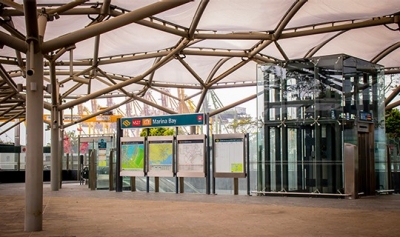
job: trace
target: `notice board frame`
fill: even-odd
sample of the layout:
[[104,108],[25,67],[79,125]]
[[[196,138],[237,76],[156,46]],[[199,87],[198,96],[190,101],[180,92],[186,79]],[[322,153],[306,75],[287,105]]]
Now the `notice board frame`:
[[[213,134],[212,138],[213,150],[212,148],[213,164],[213,169],[214,177],[223,178],[245,178],[247,173],[246,164],[246,152],[247,154],[246,145],[246,134],[237,133],[235,134]],[[229,142],[230,139],[231,141],[242,145],[242,156],[240,159],[242,162],[242,172],[223,172],[219,171],[220,167],[217,167],[217,161],[221,157],[217,157],[217,153],[219,148],[217,144],[222,141],[220,140],[225,140],[222,142]],[[241,140],[240,142],[236,141],[240,139]]]
[[[175,158],[174,160],[175,152],[175,148],[174,144],[175,136],[149,136],[147,140],[147,144],[146,163],[146,168],[147,176],[150,177],[174,177],[175,173]],[[172,158],[171,156],[172,162],[172,166],[171,170],[151,171],[150,168],[150,152],[151,148],[150,144],[154,142],[155,143],[161,142],[170,143],[172,147]]]
[[[176,173],[177,177],[206,177],[206,159],[207,155],[206,146],[206,135],[204,134],[201,134],[197,135],[178,135],[176,138],[176,143],[177,147],[176,152]],[[202,141],[203,155],[202,160],[203,158],[203,165],[202,172],[194,171],[180,171],[179,168],[180,153],[179,152],[179,145],[181,141]]]
[[133,177],[140,176],[138,177],[143,177],[145,176],[146,160],[146,149],[147,151],[146,141],[145,137],[121,137],[120,140],[119,146],[122,154],[122,148],[123,142],[137,142],[135,143],[142,142],[143,144],[144,150],[144,154],[143,160],[144,158],[144,163],[142,171],[136,170],[123,170],[122,165],[122,159],[121,157],[120,167],[120,171],[119,175],[122,176]]

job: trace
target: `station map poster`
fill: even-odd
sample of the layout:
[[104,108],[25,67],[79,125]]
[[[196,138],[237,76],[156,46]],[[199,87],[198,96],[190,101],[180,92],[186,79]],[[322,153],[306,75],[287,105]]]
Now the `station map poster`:
[[144,176],[144,172],[145,150],[145,141],[143,137],[121,137],[120,146],[120,152],[121,150],[120,159],[121,159],[120,176]]
[[213,153],[214,177],[225,177],[242,178],[246,177],[245,158],[245,134],[213,134]]
[[177,135],[177,177],[205,177],[205,135]]
[[151,177],[174,177],[174,151],[173,146],[174,136],[153,136],[148,138],[148,158],[147,156],[148,171],[147,175]]

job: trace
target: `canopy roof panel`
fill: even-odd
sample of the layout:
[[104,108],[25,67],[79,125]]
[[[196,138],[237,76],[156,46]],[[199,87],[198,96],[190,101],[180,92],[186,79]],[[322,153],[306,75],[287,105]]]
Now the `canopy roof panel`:
[[367,19],[380,16],[390,15],[399,11],[399,1],[395,0],[383,0],[379,1],[373,0],[358,0],[344,1],[332,0],[334,1],[326,0],[308,0],[306,4],[299,10],[286,27],[291,28],[301,27],[307,25],[313,25],[325,23],[355,20]]
[[347,31],[333,39],[317,52],[315,56],[320,56],[333,54],[338,53],[345,53],[359,58],[366,59],[371,59],[387,48],[389,46],[399,42],[399,31],[392,31],[383,26],[376,26],[374,27],[355,29],[351,31]]
[[207,5],[207,7],[198,25],[198,29],[215,31],[236,32],[267,31],[274,30],[274,29],[286,12],[295,1],[291,0],[282,1],[280,0],[273,0],[251,1],[253,2],[243,1],[217,0],[219,1],[210,1]]
[[[399,37],[400,1],[396,0],[254,0],[250,1],[234,0],[166,0],[162,1],[150,0],[105,0],[101,1],[69,0],[36,1],[36,11],[31,6],[25,9],[23,4],[35,2],[2,0],[0,6],[0,64],[3,70],[2,80],[10,84],[25,84],[27,67],[29,43],[33,42],[36,51],[43,53],[45,72],[43,85],[62,85],[59,96],[63,99],[68,98],[68,102],[56,105],[59,110],[64,110],[80,103],[101,97],[118,96],[140,101],[151,106],[162,107],[146,99],[146,91],[161,91],[163,87],[199,90],[199,101],[194,109],[199,110],[207,92],[212,89],[233,88],[241,86],[256,86],[256,65],[266,63],[281,63],[288,60],[343,53],[383,65],[389,73],[397,72],[400,67],[400,42]],[[25,91],[14,91],[13,98],[23,100]],[[0,111],[0,119],[6,119],[11,116]],[[0,101],[7,101],[7,95],[1,94]],[[177,113],[181,112],[164,109],[165,113]],[[50,68],[53,63],[56,69]],[[37,37],[43,32],[43,37]],[[249,95],[249,100],[255,96]]]

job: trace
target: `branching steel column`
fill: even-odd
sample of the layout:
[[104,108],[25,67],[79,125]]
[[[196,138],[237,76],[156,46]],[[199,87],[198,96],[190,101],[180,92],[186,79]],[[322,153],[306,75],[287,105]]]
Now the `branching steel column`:
[[75,0],[69,3],[59,7],[55,9],[49,10],[48,14],[53,14],[55,13],[60,14],[68,10],[73,9],[73,8],[82,4],[90,0]]
[[380,61],[383,58],[400,47],[400,42],[398,42],[390,46],[384,50],[374,57],[371,61],[372,63],[376,63]]
[[15,1],[7,0],[0,0],[0,3],[4,3],[2,4],[15,8],[17,11],[24,12],[24,6],[20,4],[13,2]]
[[283,18],[277,27],[273,35],[275,41],[276,40],[280,38],[283,31],[289,22],[297,12],[308,0],[298,0],[291,8],[288,12]]
[[329,42],[332,41],[332,40],[345,32],[347,31],[342,31],[338,33],[321,43],[309,50],[305,56],[303,57],[305,58],[309,58],[311,57],[324,46]]
[[22,33],[15,29],[14,25],[12,20],[8,21],[0,20],[0,25],[6,30],[13,36],[18,38],[19,39],[24,41],[25,39],[25,35],[22,34]]
[[[97,71],[99,72],[106,78],[114,85],[116,85],[118,84],[103,71],[99,68],[97,66]],[[125,94],[125,95],[129,96],[133,95],[122,88],[119,90]]]
[[59,110],[63,110],[69,108],[70,108],[76,105],[98,97],[103,94],[105,94],[114,91],[141,80],[155,70],[162,66],[165,62],[170,60],[175,54],[179,52],[186,46],[189,41],[185,39],[174,49],[165,57],[157,63],[155,64],[148,70],[143,74],[139,76],[133,78],[117,84],[118,85],[111,86],[102,90],[97,91],[92,93],[91,94],[72,101],[59,106]]
[[208,90],[205,86],[202,90],[198,103],[196,106],[195,113],[198,113],[200,111],[201,107],[202,103],[203,105],[204,100],[206,97]]
[[27,46],[26,42],[25,42],[21,40],[16,37],[11,36],[1,31],[0,32],[0,43],[18,51],[22,52],[26,52],[28,47]]
[[[44,102],[43,100],[43,108],[47,110],[51,111],[51,104],[47,102]],[[27,99],[27,95],[22,94],[18,94],[18,96],[26,101]]]
[[68,124],[64,124],[63,128],[65,129],[66,128],[77,124],[85,121],[91,118],[95,117],[104,113],[111,110],[116,109],[125,104],[132,102],[134,100],[131,98],[129,98],[124,101],[118,104],[111,106],[107,107],[107,109],[102,110],[87,116],[82,118],[78,120],[73,121],[73,122]]
[[[231,58],[226,58],[219,60],[215,66],[214,66],[207,79],[206,80],[207,85],[212,79],[221,66],[229,60]],[[201,105],[202,105],[208,91],[208,87],[206,86],[204,86],[202,92],[195,110],[196,113],[200,111]]]
[[0,127],[4,126],[5,125],[9,122],[10,122],[16,118],[17,118],[21,115],[25,113],[25,111],[22,111],[14,115],[2,123],[1,122]]
[[96,72],[97,73],[95,69],[96,69],[98,62],[98,57],[100,41],[100,35],[99,35],[95,36],[94,52],[92,66],[94,69],[91,71],[89,79],[87,95],[91,93],[91,81],[94,76],[96,76]]
[[257,96],[257,94],[253,94],[255,95],[252,95],[236,102],[230,104],[218,109],[211,112],[210,111],[210,116],[214,116],[215,115],[223,112],[229,109],[246,102],[256,98]]
[[249,60],[243,60],[232,67],[208,83],[206,84],[207,88],[211,87],[214,84],[218,82],[232,73],[249,62]]
[[399,23],[399,17],[378,17],[380,18],[375,18],[361,22],[352,23],[336,25],[332,26],[318,28],[307,30],[309,29],[304,29],[298,28],[297,31],[288,32],[288,33],[283,32],[280,38],[281,39],[292,38],[304,36],[308,36],[316,34],[328,33],[338,31],[355,29],[375,26],[388,24],[395,23]]
[[286,61],[289,61],[289,59],[283,49],[277,41],[274,41],[275,45],[283,57]]
[[204,87],[206,86],[205,84],[199,75],[185,62],[182,58],[178,57],[179,62],[189,71],[200,84]]
[[76,43],[115,29],[124,26],[142,19],[162,12],[184,4],[191,1],[189,0],[180,0],[178,1],[164,1],[155,3],[131,12],[109,20],[94,25],[59,37],[55,39],[45,42],[42,47],[42,52],[45,53],[61,48],[65,46],[71,45]]
[[188,38],[192,40],[193,40],[194,33],[197,27],[203,13],[209,1],[210,0],[202,0],[196,12],[193,20],[190,27],[189,28]]
[[27,41],[31,46],[27,54],[27,64],[28,66],[26,88],[26,120],[28,125],[27,134],[27,151],[25,178],[25,231],[38,231],[42,230],[43,194],[43,118],[42,114],[43,108],[43,56],[39,49],[36,4],[35,0],[24,0],[24,6],[25,18],[27,33]]
[[[0,114],[0,117],[2,117],[6,114],[10,115],[11,114],[7,114],[11,111],[13,111],[13,113],[17,110],[13,110],[20,106],[23,107],[22,104],[24,103],[20,102],[9,108],[4,111],[3,110]],[[5,123],[4,121],[0,126],[0,127],[4,125]],[[3,99],[0,101],[0,105],[2,103]],[[20,109],[22,109],[21,107]]]
[[43,109],[43,56],[40,51],[39,32],[36,5],[36,1],[32,0],[24,0],[24,10],[26,29],[26,40],[30,46],[27,52],[27,65],[26,96],[26,120],[29,125],[27,131],[27,151],[25,178],[25,231],[42,231],[43,193],[43,117],[41,112]]
[[[400,92],[400,86],[397,86],[385,100],[386,101],[384,103],[387,111],[389,104]],[[392,107],[390,108],[396,107],[397,105],[396,106],[392,106],[394,104],[391,104],[391,105]],[[395,103],[397,103],[396,101]]]
[[50,121],[51,127],[51,191],[58,191],[60,187],[60,169],[59,165],[60,161],[59,153],[59,149],[58,144],[59,146],[60,126],[59,128],[60,121],[58,121],[58,116],[59,114],[57,109],[58,103],[59,105],[58,98],[59,98],[58,93],[58,87],[56,77],[56,69],[54,61],[50,61],[50,66],[51,88],[51,99],[52,103],[51,118],[51,123]]
[[[1,132],[0,131],[0,135],[4,134],[13,128],[19,126],[23,121],[24,123],[25,119],[22,119],[20,120],[16,123],[10,127],[6,129]],[[17,142],[16,144],[15,142],[15,146],[18,146]],[[20,136],[16,134],[15,136],[16,136],[17,139],[17,136]]]

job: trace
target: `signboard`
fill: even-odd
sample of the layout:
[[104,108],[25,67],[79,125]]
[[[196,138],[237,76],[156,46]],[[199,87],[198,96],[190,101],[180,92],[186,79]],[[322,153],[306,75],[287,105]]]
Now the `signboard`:
[[174,161],[173,157],[174,155],[173,142],[174,136],[154,136],[152,137],[148,137],[148,146],[147,167],[147,172],[148,170],[147,176],[158,177],[174,177]]
[[144,137],[137,137],[133,138],[129,137],[121,137],[120,146],[120,160],[121,158],[120,167],[120,176],[144,176],[145,151],[145,142]]
[[195,114],[181,114],[177,115],[155,116],[142,117],[126,118],[121,118],[121,129],[134,128],[157,127],[180,126],[184,126],[203,125],[205,122],[205,115],[201,113],[197,113]]
[[246,177],[245,169],[245,134],[213,134],[213,143],[214,177],[233,177],[242,178]]
[[98,162],[98,166],[101,167],[106,167],[107,165],[106,159],[107,155],[107,141],[104,139],[102,138],[98,140],[98,158],[97,156]]
[[372,113],[366,112],[360,112],[360,115],[359,120],[364,121],[371,121],[373,120],[372,115]]
[[205,141],[205,135],[177,135],[177,177],[205,177],[206,172],[205,171],[205,156],[206,152]]

